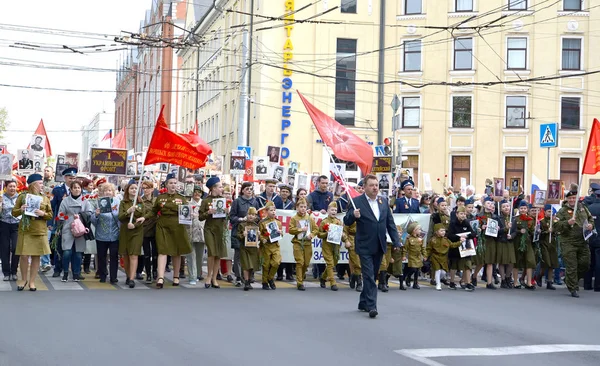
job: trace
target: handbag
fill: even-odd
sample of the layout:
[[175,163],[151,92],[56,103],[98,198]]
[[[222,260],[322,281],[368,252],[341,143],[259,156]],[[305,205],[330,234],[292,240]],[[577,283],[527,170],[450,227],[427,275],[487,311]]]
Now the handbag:
[[77,238],[81,237],[88,233],[89,233],[89,229],[85,227],[85,226],[82,222],[79,217],[79,215],[75,215],[74,218],[73,222],[71,224],[71,231],[74,237]]

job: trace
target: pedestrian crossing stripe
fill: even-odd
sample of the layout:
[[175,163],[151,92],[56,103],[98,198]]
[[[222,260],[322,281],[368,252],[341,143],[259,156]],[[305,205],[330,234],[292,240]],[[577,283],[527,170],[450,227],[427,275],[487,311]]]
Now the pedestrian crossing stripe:
[[555,139],[553,135],[552,131],[549,126],[547,126],[543,137],[541,141],[542,144],[553,144],[555,143]]

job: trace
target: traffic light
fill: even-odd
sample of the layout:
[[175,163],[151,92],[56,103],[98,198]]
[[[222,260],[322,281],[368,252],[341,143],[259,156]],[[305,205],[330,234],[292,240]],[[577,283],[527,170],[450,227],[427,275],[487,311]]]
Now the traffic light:
[[393,138],[388,138],[390,137],[386,138],[385,138],[383,142],[384,144],[384,152],[385,156],[391,156],[392,154],[392,146]]

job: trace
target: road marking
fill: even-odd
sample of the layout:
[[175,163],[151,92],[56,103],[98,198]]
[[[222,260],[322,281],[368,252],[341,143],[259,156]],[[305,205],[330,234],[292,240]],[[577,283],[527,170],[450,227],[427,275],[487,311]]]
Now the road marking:
[[0,281],[0,291],[12,291],[11,281]]
[[394,352],[422,363],[429,366],[443,366],[445,365],[429,358],[452,357],[483,356],[504,356],[551,353],[578,352],[600,352],[600,345],[555,344],[551,345],[538,345],[522,346],[502,347],[480,348],[440,348],[418,349],[408,349],[396,350]]

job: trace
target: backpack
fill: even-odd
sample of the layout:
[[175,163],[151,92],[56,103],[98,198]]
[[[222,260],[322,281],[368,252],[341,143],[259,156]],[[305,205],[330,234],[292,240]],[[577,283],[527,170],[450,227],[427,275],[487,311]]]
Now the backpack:
[[79,215],[74,215],[74,220],[71,224],[71,231],[74,237],[78,238],[83,236],[89,232],[89,229],[85,227],[81,220],[80,221]]

